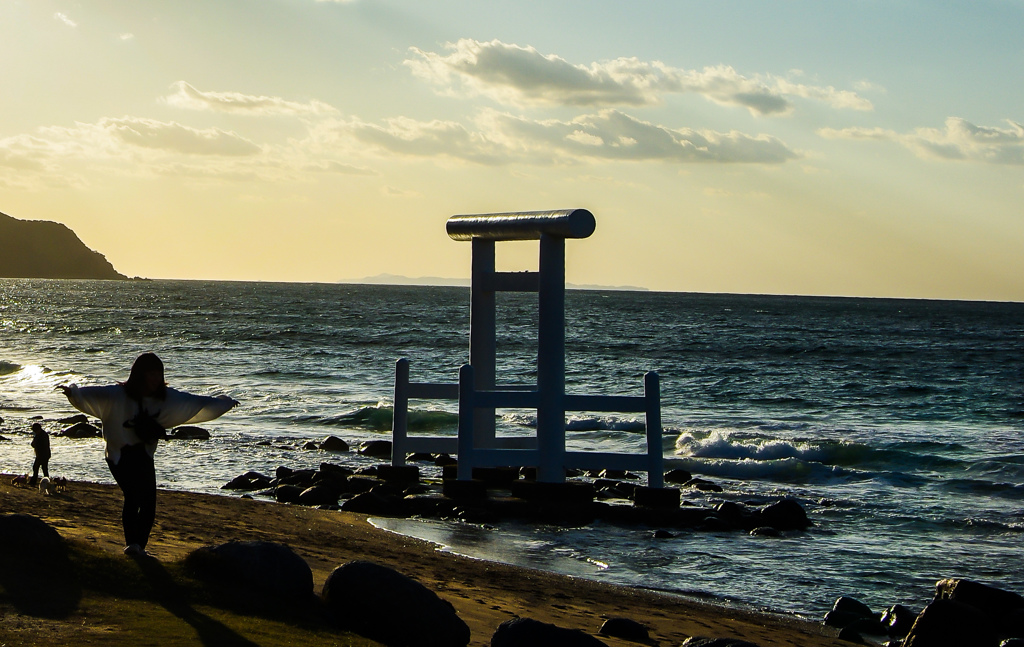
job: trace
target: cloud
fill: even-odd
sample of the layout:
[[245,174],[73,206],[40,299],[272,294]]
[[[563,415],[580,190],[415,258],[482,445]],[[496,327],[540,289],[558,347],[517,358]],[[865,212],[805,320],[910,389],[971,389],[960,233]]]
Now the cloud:
[[737,132],[722,133],[704,130],[672,129],[642,121],[616,110],[607,109],[594,114],[583,115],[569,121],[551,120],[537,121],[494,111],[483,112],[470,128],[454,122],[422,122],[404,118],[389,120],[382,125],[367,123],[357,119],[341,120],[325,125],[321,135],[340,138],[350,137],[363,147],[368,145],[388,153],[416,157],[442,156],[484,164],[505,164],[513,162],[544,164],[590,161],[655,161],[671,163],[781,163],[800,156],[778,139],[765,135],[751,136]]
[[133,33],[123,33],[119,35],[119,39],[123,41],[133,40],[135,37]]
[[262,152],[261,147],[237,134],[214,128],[194,129],[177,123],[132,117],[104,118],[93,124],[77,123],[72,127],[55,126],[39,128],[36,134],[24,134],[0,140],[0,164],[13,168],[54,172],[62,160],[78,160],[90,162],[102,162],[155,163],[160,157],[181,156],[215,158],[236,158],[256,155]]
[[62,12],[58,12],[54,14],[54,18],[59,21],[71,28],[75,28],[78,26],[76,22],[71,19],[68,15]]
[[258,153],[262,150],[258,145],[232,132],[227,132],[216,128],[196,129],[173,122],[164,122],[148,119],[126,117],[119,119],[102,119],[97,125],[123,142],[137,146],[193,155],[244,156]]
[[1008,119],[1009,128],[982,127],[957,117],[948,117],[945,122],[945,128],[919,128],[907,134],[880,128],[821,129],[817,132],[825,138],[836,139],[892,141],[903,145],[922,158],[946,160],[971,161],[1011,165],[1024,165],[1024,126]]
[[277,97],[247,95],[235,92],[205,92],[198,90],[183,80],[171,85],[178,90],[162,100],[167,104],[179,108],[193,110],[203,110],[226,113],[259,116],[284,115],[321,115],[337,113],[336,109],[325,103],[315,100],[305,103],[290,101]]
[[445,47],[450,53],[444,54],[411,48],[413,56],[403,62],[414,74],[454,94],[484,95],[503,103],[516,104],[541,104],[595,107],[658,105],[670,94],[696,93],[723,105],[743,106],[756,115],[776,115],[790,113],[794,107],[789,97],[799,97],[821,101],[836,108],[872,110],[872,103],[853,92],[794,83],[783,78],[743,76],[730,66],[705,67],[702,71],[675,68],[658,61],[642,61],[636,58],[623,58],[586,65],[571,63],[555,55],[544,55],[535,49],[494,40],[489,42],[462,39]]

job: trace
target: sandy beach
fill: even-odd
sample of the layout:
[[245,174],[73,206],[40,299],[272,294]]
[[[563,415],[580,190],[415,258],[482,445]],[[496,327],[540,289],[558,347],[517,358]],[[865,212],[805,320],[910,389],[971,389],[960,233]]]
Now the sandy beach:
[[[435,546],[374,528],[362,514],[316,509],[234,497],[160,491],[157,522],[149,550],[163,564],[179,561],[195,548],[237,540],[263,540],[288,544],[311,566],[317,591],[334,567],[355,559],[371,560],[393,568],[416,579],[452,603],[472,630],[472,646],[488,645],[497,625],[515,616],[527,617],[596,635],[606,617],[628,617],[649,627],[652,645],[675,646],[692,636],[739,638],[763,647],[800,645],[809,647],[844,644],[823,634],[828,630],[808,622],[699,603],[671,596],[465,558],[437,551]],[[44,497],[36,489],[12,486],[7,476],[0,487],[0,512],[32,514],[48,522],[66,539],[94,546],[112,555],[121,555],[123,544],[119,520],[121,497],[115,486],[75,482],[62,494]],[[12,611],[9,597],[17,593],[5,590],[0,602],[0,636],[9,635],[15,622],[19,629],[20,644],[32,644],[36,641],[25,635],[25,620]],[[41,634],[54,631],[65,635],[83,620],[74,616],[35,624]],[[609,646],[636,644],[615,638],[599,636]],[[53,622],[66,624],[64,628],[44,627]],[[193,629],[182,623],[184,635]]]

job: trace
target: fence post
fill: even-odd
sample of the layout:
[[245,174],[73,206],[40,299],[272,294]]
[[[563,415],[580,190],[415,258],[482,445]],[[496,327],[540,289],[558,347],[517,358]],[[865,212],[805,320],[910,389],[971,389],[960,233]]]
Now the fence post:
[[393,407],[392,440],[392,466],[405,466],[408,425],[408,406],[409,360],[404,357],[396,361]]
[[646,405],[646,429],[648,456],[648,486],[654,488],[660,488],[664,487],[662,428],[660,404],[660,383],[659,374],[653,370],[644,374],[645,397]]
[[472,365],[466,364],[459,369],[459,401],[458,426],[457,479],[461,481],[470,480],[472,477],[474,440],[474,370]]

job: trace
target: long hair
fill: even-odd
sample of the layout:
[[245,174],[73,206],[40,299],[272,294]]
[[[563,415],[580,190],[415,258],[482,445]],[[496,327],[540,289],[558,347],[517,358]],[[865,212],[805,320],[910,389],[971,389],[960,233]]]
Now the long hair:
[[[146,395],[162,400],[166,398],[166,384],[163,379],[164,367],[158,356],[153,353],[144,353],[137,358],[133,364],[128,380],[121,383],[129,397],[140,402]],[[147,393],[146,375],[152,371],[157,371],[161,375],[160,384],[155,393]]]

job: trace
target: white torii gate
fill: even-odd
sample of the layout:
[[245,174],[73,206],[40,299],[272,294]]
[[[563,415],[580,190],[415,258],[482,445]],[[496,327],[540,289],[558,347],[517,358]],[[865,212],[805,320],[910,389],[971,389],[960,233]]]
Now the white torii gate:
[[[592,213],[584,209],[451,216],[446,227],[451,239],[472,241],[472,275],[470,328],[470,362],[460,368],[458,384],[409,382],[409,361],[404,358],[397,361],[395,381],[392,460],[394,466],[404,465],[407,452],[442,452],[458,454],[457,480],[469,480],[475,467],[536,467],[538,482],[564,483],[566,469],[621,469],[647,471],[649,488],[663,488],[663,456],[658,373],[644,374],[644,396],[566,395],[565,390],[564,322],[565,318],[565,239],[590,237],[597,225]],[[500,386],[496,384],[496,296],[497,292],[537,292],[539,300],[537,386]],[[618,412],[644,412],[646,417],[647,453],[641,454],[577,451],[565,451],[565,415],[567,411]],[[459,399],[458,438],[408,435],[408,399]],[[539,239],[539,272],[495,272],[495,242]],[[495,430],[495,410],[503,408],[535,409],[537,413],[537,437],[497,437]]]

